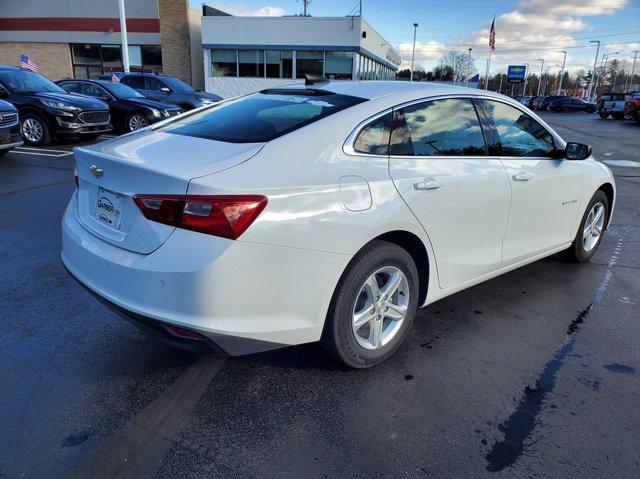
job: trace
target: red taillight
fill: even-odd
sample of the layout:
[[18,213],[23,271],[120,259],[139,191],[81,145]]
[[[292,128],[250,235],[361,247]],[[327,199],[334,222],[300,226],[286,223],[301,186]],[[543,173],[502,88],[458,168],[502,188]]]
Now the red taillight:
[[173,335],[183,338],[192,339],[202,340],[207,338],[201,334],[195,331],[177,326],[173,325],[164,325],[165,329],[169,331]]
[[133,199],[145,217],[150,220],[181,228],[236,240],[252,223],[267,205],[267,198],[259,195],[180,196],[172,195],[135,195]]

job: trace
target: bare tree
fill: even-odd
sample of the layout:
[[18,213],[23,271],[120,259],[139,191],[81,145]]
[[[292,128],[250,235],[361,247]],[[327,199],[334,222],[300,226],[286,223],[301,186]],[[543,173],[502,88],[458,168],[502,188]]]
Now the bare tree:
[[453,82],[462,82],[474,75],[477,71],[475,60],[467,53],[450,52],[445,56],[441,57],[440,64],[444,68],[449,67],[453,73]]

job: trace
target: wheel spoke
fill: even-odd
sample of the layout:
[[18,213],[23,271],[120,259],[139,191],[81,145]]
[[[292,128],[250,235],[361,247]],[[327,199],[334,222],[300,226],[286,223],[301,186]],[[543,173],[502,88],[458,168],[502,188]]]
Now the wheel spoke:
[[353,315],[353,326],[355,332],[362,327],[370,321],[372,317],[370,310],[370,307],[366,307],[361,311]]
[[369,341],[374,348],[380,347],[381,338],[382,334],[382,328],[383,324],[382,320],[371,320],[370,326]]
[[380,295],[380,291],[375,274],[372,274],[368,279],[365,285],[369,291],[371,298],[372,301],[376,301],[379,299]]
[[397,304],[387,303],[388,310],[386,311],[385,316],[395,320],[401,320],[406,316],[407,306]]
[[599,208],[596,212],[594,216],[592,224],[595,226],[597,225],[602,217],[604,212],[604,208]]
[[387,298],[391,298],[396,291],[401,282],[404,276],[399,270],[391,274],[388,281],[380,291],[383,296]]

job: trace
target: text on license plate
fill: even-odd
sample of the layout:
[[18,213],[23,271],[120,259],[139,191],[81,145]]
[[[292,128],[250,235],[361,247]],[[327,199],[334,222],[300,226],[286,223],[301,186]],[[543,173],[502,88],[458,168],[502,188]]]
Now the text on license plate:
[[123,195],[101,188],[99,188],[94,215],[99,221],[115,229],[120,229],[124,200]]

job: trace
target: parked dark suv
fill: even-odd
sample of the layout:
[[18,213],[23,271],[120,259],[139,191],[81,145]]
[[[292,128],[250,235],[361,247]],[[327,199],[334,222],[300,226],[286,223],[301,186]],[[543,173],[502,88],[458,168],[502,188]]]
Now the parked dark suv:
[[[220,101],[221,97],[213,94],[197,90],[181,80],[167,75],[154,73],[136,73],[122,74],[116,71],[115,73],[120,79],[121,83],[135,89],[151,100],[177,105],[185,111]],[[109,73],[100,76],[99,79],[104,80],[111,80],[113,73]]]
[[19,110],[22,136],[27,143],[35,145],[48,145],[54,137],[73,136],[81,136],[87,141],[111,130],[109,107],[104,102],[92,98],[70,94],[44,77],[29,70],[7,66],[0,66],[0,97],[13,104]]
[[7,102],[0,100],[0,156],[4,155],[13,147],[22,145],[23,141],[20,132],[18,111],[13,105]]
[[146,98],[143,94],[121,83],[101,80],[64,79],[56,83],[68,92],[80,94],[96,98],[108,104],[110,109],[112,126],[118,131],[124,133],[139,129],[161,120],[182,113],[181,108],[171,104],[157,102]]

